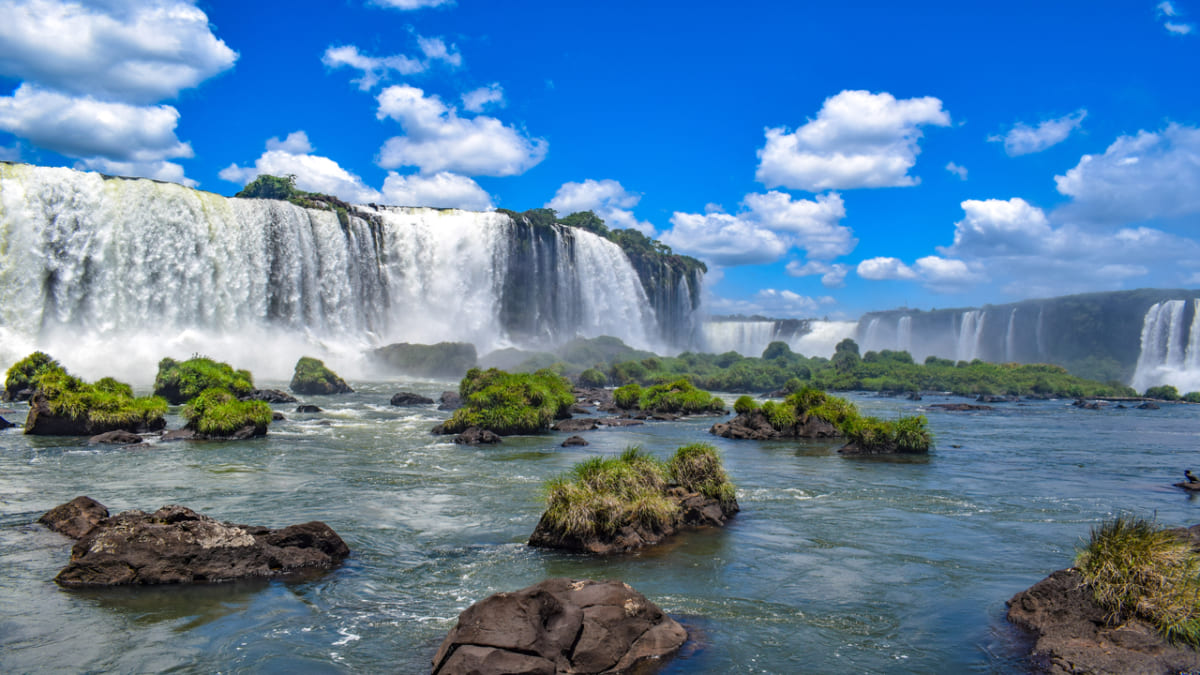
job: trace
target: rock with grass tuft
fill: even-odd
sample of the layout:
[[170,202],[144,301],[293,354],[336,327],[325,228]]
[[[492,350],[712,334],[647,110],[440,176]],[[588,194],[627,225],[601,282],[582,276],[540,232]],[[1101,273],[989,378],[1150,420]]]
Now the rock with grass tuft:
[[156,396],[135,398],[129,385],[105,377],[92,385],[59,369],[43,371],[36,379],[24,430],[29,435],[90,436],[118,430],[133,432],[157,431],[165,427],[166,401]]
[[169,358],[162,359],[159,364],[154,386],[154,394],[163,398],[173,405],[179,405],[187,402],[207,389],[218,388],[225,389],[240,397],[249,395],[255,391],[251,374],[245,370],[236,370],[228,364],[201,356],[195,356],[182,362]]
[[209,439],[227,439],[238,440],[265,435],[274,415],[269,405],[261,401],[241,401],[232,393],[224,389],[212,388],[205,391],[191,400],[183,409],[182,414],[187,422],[185,428],[196,433],[196,438]]
[[290,383],[290,387],[293,392],[304,395],[328,395],[346,393],[350,393],[354,391],[346,382],[335,373],[324,365],[322,361],[311,357],[301,357],[296,364],[293,378]]

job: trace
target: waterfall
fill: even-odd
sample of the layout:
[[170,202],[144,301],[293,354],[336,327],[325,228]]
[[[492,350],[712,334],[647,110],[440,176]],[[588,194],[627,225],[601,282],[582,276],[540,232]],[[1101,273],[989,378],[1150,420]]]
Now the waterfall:
[[852,321],[811,321],[809,332],[789,342],[793,351],[811,358],[818,356],[828,358],[833,356],[837,344],[847,338],[854,338],[859,323]]
[[1200,300],[1193,300],[1191,327],[1185,325],[1185,312],[1188,303],[1183,300],[1171,300],[1153,304],[1145,314],[1141,337],[1141,348],[1131,386],[1142,392],[1148,387],[1165,384],[1175,385],[1182,393],[1200,390],[1200,328]]
[[911,355],[913,346],[912,337],[912,320],[911,316],[906,315],[899,318],[897,325],[897,333],[896,350],[909,352]]
[[1035,332],[1036,344],[1038,353],[1037,358],[1045,358],[1047,351],[1044,339],[1044,318],[1045,306],[1039,308]]
[[176,185],[141,179],[116,179],[65,169],[0,163],[0,360],[8,364],[37,347],[48,351],[84,377],[112,374],[145,383],[162,356],[186,357],[196,351],[249,368],[261,377],[286,379],[300,353],[319,353],[353,367],[364,348],[395,342],[469,341],[482,352],[509,346],[539,348],[578,337],[615,336],[638,348],[666,351],[662,336],[679,330],[659,325],[661,321],[692,321],[694,306],[674,307],[678,296],[673,285],[658,315],[639,276],[619,245],[580,229],[515,223],[502,213],[354,205],[342,212],[301,207],[282,201],[230,199]]
[[775,321],[756,321],[712,321],[705,323],[703,332],[707,352],[722,353],[734,351],[744,356],[759,357],[775,337]]
[[960,361],[971,361],[980,357],[986,312],[987,311],[972,310],[962,313],[957,339],[956,359]]
[[1005,338],[1005,362],[1015,362],[1015,322],[1017,310],[1015,306],[1010,313]]

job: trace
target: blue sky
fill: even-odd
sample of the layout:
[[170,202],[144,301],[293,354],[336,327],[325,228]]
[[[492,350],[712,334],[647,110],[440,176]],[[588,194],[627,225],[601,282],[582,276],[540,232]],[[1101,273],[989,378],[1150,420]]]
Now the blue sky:
[[412,0],[257,2],[166,0],[9,0],[0,11],[0,158],[178,181],[229,196],[260,171],[297,174],[299,185],[354,201],[521,210],[548,205],[564,214],[592,207],[614,226],[637,227],[710,264],[710,310],[716,313],[851,317],[876,308],[962,306],[1095,290],[1200,286],[1200,1],[1005,3],[606,2],[593,3]]

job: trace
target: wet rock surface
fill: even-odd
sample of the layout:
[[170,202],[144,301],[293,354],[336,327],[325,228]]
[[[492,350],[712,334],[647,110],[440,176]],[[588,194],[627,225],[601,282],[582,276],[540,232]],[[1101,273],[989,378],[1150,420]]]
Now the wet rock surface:
[[433,399],[411,392],[399,392],[392,396],[390,400],[390,405],[395,406],[409,406],[430,404],[435,403]]
[[585,439],[579,436],[572,436],[563,441],[560,447],[571,447],[588,446],[589,442]]
[[1118,625],[1109,624],[1104,609],[1097,605],[1079,573],[1073,570],[1060,570],[1009,600],[1007,617],[1009,621],[1033,633],[1036,641],[1031,654],[1033,665],[1041,671],[1056,674],[1133,673],[1160,674],[1200,671],[1200,651],[1171,645],[1149,624],[1139,619],[1133,619]]
[[350,552],[343,540],[326,524],[316,521],[278,529],[221,522],[181,506],[166,506],[151,514],[133,510],[108,517],[104,505],[82,496],[45,514],[38,522],[78,540],[72,549],[70,562],[54,579],[63,587],[196,583],[282,576],[306,570],[328,569],[340,563]]
[[710,429],[710,434],[733,439],[764,440],[783,438],[833,438],[842,436],[841,432],[831,423],[823,419],[810,415],[796,424],[781,430],[774,427],[768,418],[762,411],[757,410],[750,413],[739,414],[728,422],[714,424]]
[[255,389],[245,395],[239,397],[239,400],[244,401],[254,400],[266,402],[270,404],[295,403],[299,401],[293,396],[280,390],[266,389]]
[[479,427],[470,427],[453,438],[454,443],[459,444],[471,445],[488,444],[498,444],[502,442],[501,437],[493,432]]
[[462,399],[458,392],[452,391],[446,391],[441,394],[438,410],[447,411],[451,411],[456,410],[462,406]]
[[106,444],[119,445],[135,445],[140,444],[144,441],[140,435],[130,432],[122,430],[117,430],[93,436],[88,439],[88,445]]
[[623,582],[553,578],[518,591],[492,595],[464,610],[432,661],[434,675],[471,674],[476,675],[582,673],[628,673],[674,654],[687,640],[687,631],[655,605]]

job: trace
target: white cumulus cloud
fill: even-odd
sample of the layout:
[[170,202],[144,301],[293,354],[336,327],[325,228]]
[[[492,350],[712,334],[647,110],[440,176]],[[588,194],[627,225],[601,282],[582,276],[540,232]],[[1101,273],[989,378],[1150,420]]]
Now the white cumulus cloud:
[[1088,113],[1084,108],[1073,113],[1059,118],[1042,121],[1035,127],[1018,121],[1006,134],[989,136],[987,141],[1003,143],[1006,154],[1012,157],[1040,152],[1066,140],[1073,131],[1080,128]]
[[1159,133],[1140,131],[1135,135],[1119,137],[1103,154],[1083,156],[1077,165],[1055,179],[1058,191],[1074,199],[1062,209],[1066,215],[1086,222],[1113,223],[1134,223],[1154,218],[1188,216],[1200,213],[1200,128],[1171,123]]
[[955,254],[964,255],[986,256],[1022,254],[1038,250],[1051,235],[1050,223],[1042,210],[1019,198],[1014,198],[1006,201],[997,199],[963,201],[961,205],[966,215],[964,219],[956,223],[952,250]]
[[845,278],[848,272],[848,268],[845,264],[837,263],[832,264],[819,261],[807,261],[803,263],[792,261],[786,265],[785,270],[788,275],[798,277],[820,275],[822,284],[828,288],[839,288],[845,285]]
[[90,161],[101,159],[131,164],[159,162],[166,159],[191,157],[194,153],[189,145],[179,140],[175,131],[179,117],[178,111],[170,106],[141,106],[101,101],[86,97],[80,98],[23,84],[9,97],[0,97],[0,129],[26,139],[40,147],[72,157]]
[[380,201],[381,193],[366,185],[361,178],[344,169],[335,161],[327,157],[311,154],[313,149],[304,131],[298,131],[288,135],[286,139],[271,138],[266,144],[268,149],[256,160],[253,167],[242,167],[232,164],[219,172],[220,179],[245,185],[261,174],[280,176],[296,175],[296,186],[302,190],[333,195],[352,203],[367,203]]
[[561,215],[590,210],[605,221],[610,228],[619,229],[636,229],[649,236],[655,235],[655,229],[651,223],[637,220],[631,209],[640,201],[640,195],[630,193],[617,181],[609,179],[599,180],[588,179],[582,182],[569,182],[562,185],[550,201],[544,205],[553,209]]
[[826,100],[816,117],[790,134],[785,127],[767,128],[766,144],[758,153],[760,161],[756,178],[769,187],[781,186],[815,192],[824,190],[915,185],[919,181],[907,173],[916,163],[923,125],[949,126],[950,118],[939,99],[932,97],[897,99],[889,93],[846,90]]
[[673,228],[662,235],[661,240],[673,248],[700,257],[717,265],[757,264],[775,261],[793,247],[803,249],[809,258],[826,259],[849,253],[857,243],[850,229],[839,224],[846,212],[840,195],[833,193],[819,195],[813,200],[798,200],[785,193],[772,191],[747,195],[743,201],[743,209],[734,215],[710,209],[703,214],[674,213],[671,219]]
[[439,208],[456,208],[468,210],[482,211],[492,209],[492,203],[489,194],[473,180],[467,177],[447,172],[441,172],[430,175],[402,175],[390,171],[383,185],[383,201],[388,204],[406,206],[425,206]]
[[407,75],[423,72],[427,67],[424,62],[404,55],[397,55],[382,57],[372,57],[361,54],[355,45],[334,46],[328,47],[321,61],[327,66],[334,69],[346,67],[361,71],[362,75],[351,81],[359,85],[360,90],[367,91],[375,87],[381,80],[386,79],[391,72]]
[[861,261],[858,265],[856,271],[860,277],[870,280],[912,280],[917,278],[916,272],[896,257],[876,257]]
[[487,106],[492,105],[503,108],[506,104],[502,87],[496,82],[465,93],[462,97],[464,108],[471,112],[478,113],[483,112]]
[[0,74],[70,94],[138,104],[152,103],[174,96],[231,67],[239,56],[212,33],[206,14],[188,0],[76,2],[64,0],[8,0],[0,5]]
[[378,97],[379,107],[376,117],[394,119],[400,123],[406,135],[388,139],[380,151],[379,164],[385,168],[416,166],[424,173],[448,171],[465,175],[507,176],[520,174],[542,161],[549,145],[544,139],[531,139],[493,117],[479,116],[469,119],[460,117],[455,107],[446,105],[436,96],[426,96],[423,90],[406,84],[385,88]]
[[444,6],[454,6],[455,0],[371,0],[372,4],[383,7],[396,9],[405,11]]

